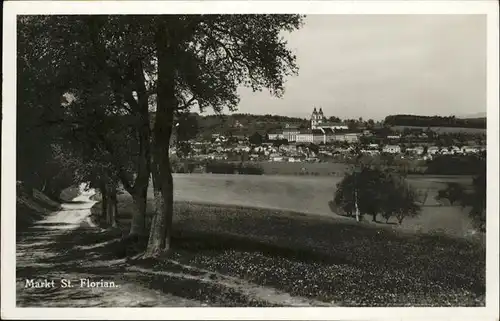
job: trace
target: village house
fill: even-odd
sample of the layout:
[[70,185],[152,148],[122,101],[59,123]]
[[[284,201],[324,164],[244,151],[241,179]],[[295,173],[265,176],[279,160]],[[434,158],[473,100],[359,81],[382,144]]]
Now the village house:
[[290,142],[295,142],[297,139],[297,135],[301,133],[300,132],[299,128],[295,126],[290,126],[288,123],[285,128],[283,130],[283,137]]
[[299,134],[296,135],[296,142],[299,143],[312,143],[313,141],[313,133],[311,129],[303,129],[305,130],[301,130]]
[[424,152],[424,148],[420,146],[416,146],[418,147],[407,148],[406,151],[408,154],[415,155],[422,155]]
[[267,132],[268,138],[271,141],[284,139],[285,137],[283,133],[284,132],[282,132],[275,130],[268,133]]
[[430,146],[429,148],[428,146],[427,154],[430,155],[434,155],[440,152],[440,148],[436,146]]
[[480,149],[476,147],[470,146],[463,146],[461,150],[463,154],[470,154],[479,153],[480,151]]
[[398,145],[386,145],[385,147],[384,145],[382,152],[387,153],[393,154],[397,154],[401,153],[401,147]]
[[352,133],[338,134],[339,133],[335,134],[334,133],[332,141],[337,141],[351,143],[355,143],[359,141],[359,135],[356,133]]
[[314,144],[321,144],[321,143],[325,144],[326,142],[326,137],[325,130],[320,128],[321,129],[312,129],[313,141]]

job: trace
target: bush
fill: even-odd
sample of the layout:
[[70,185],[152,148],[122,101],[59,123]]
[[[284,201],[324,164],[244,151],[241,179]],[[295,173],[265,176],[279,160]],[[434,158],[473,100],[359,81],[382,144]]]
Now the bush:
[[236,167],[234,164],[217,162],[212,162],[207,164],[206,169],[207,173],[220,174],[233,174],[235,173]]
[[436,196],[436,200],[438,200],[447,199],[450,203],[450,205],[452,205],[456,202],[462,199],[463,199],[465,191],[464,187],[460,184],[452,182],[448,182],[446,188],[438,191],[438,195]]
[[452,205],[457,202],[465,208],[466,207],[470,208],[469,215],[478,229],[485,232],[486,226],[486,166],[485,159],[484,162],[481,166],[480,173],[473,179],[472,190],[467,192],[463,186],[455,183],[449,183],[445,189],[439,191],[436,199],[448,199]]
[[251,164],[243,164],[241,163],[237,165],[232,163],[218,162],[211,162],[206,165],[206,172],[216,174],[232,174],[255,175],[260,175],[264,174],[263,168],[257,165]]
[[240,166],[238,170],[239,174],[252,175],[263,175],[264,171],[260,166],[248,164],[249,165]]

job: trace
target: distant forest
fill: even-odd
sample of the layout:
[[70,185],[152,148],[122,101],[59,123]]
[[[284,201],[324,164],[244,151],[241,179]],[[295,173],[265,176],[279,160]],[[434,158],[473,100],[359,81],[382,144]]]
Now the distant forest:
[[[201,115],[197,113],[190,113],[184,116],[183,128],[189,127],[195,131],[197,136],[208,138],[213,134],[217,133],[229,136],[246,136],[248,137],[257,132],[261,135],[284,128],[288,124],[296,126],[300,128],[308,128],[310,125],[310,120],[305,118],[292,117],[268,114],[264,115],[244,114],[240,113],[228,115]],[[486,118],[477,118],[463,119],[452,116],[448,117],[434,116],[402,115],[391,115],[386,117],[384,122],[387,127],[396,126],[437,127],[467,128],[474,129],[486,129]],[[349,125],[353,122],[363,125],[367,125],[371,121],[364,121],[360,120],[345,120]],[[340,118],[331,116],[329,121],[340,121]]]
[[385,118],[385,124],[392,126],[408,126],[431,127],[449,127],[472,128],[477,128],[486,129],[486,118],[471,118],[465,119],[457,118],[454,116],[445,117],[439,116],[429,116],[407,115],[390,115]]

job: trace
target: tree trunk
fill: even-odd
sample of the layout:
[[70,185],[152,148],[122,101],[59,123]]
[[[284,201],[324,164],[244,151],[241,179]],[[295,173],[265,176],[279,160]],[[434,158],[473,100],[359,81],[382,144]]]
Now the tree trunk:
[[155,203],[161,203],[154,217],[152,222],[148,244],[145,255],[145,257],[157,256],[170,248],[170,242],[172,226],[173,212],[173,181],[169,156],[170,139],[171,139],[174,116],[174,111],[177,107],[178,103],[175,94],[175,67],[173,63],[174,52],[171,47],[167,28],[160,26],[156,36],[156,40],[158,56],[158,83],[157,106],[156,116],[154,130],[154,151],[153,155],[154,165],[153,171]]
[[100,190],[102,199],[101,203],[102,207],[101,214],[101,218],[105,218],[107,217],[108,207],[107,209],[108,199],[108,195],[106,185],[102,180],[100,183]]
[[134,209],[131,226],[130,230],[129,235],[144,235],[146,230],[145,222],[147,202],[147,185],[140,189],[143,189],[137,193],[134,193],[132,196],[134,204]]
[[137,108],[140,121],[140,126],[138,131],[140,150],[139,161],[137,171],[137,175],[132,193],[131,193],[134,201],[135,209],[130,232],[129,235],[144,235],[146,231],[146,219],[147,197],[147,193],[151,171],[151,149],[150,124],[148,100],[148,95],[146,91],[142,62],[138,61],[134,68],[135,74],[134,80],[136,85],[138,98]]
[[[162,236],[162,231],[164,228],[165,223],[164,221],[164,211],[163,204],[164,204],[161,191],[161,181],[159,175],[159,171],[158,166],[153,158],[152,169],[154,201],[154,215],[151,224],[148,246],[146,251],[145,256],[153,256],[164,247],[162,240],[164,240],[164,236]],[[154,158],[158,158],[157,156]]]
[[117,211],[117,194],[116,187],[114,186],[108,186],[107,193],[108,194],[107,209],[106,222],[108,226],[115,228],[117,227],[116,217]]

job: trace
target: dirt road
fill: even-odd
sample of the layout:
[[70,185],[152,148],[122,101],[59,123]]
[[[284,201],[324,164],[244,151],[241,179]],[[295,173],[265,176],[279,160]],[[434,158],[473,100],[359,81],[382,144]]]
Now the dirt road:
[[[71,203],[63,204],[63,210],[56,212],[37,223],[27,231],[17,234],[16,266],[17,272],[16,278],[17,306],[22,307],[133,307],[156,306],[202,306],[204,302],[198,302],[170,295],[161,291],[156,291],[134,280],[138,272],[126,272],[124,260],[103,260],[101,256],[97,257],[97,251],[102,244],[86,246],[80,245],[82,226],[86,226],[97,237],[104,232],[92,225],[89,219],[90,208],[96,203],[89,198],[93,195],[93,190],[83,194],[74,199]],[[96,250],[96,254],[92,256],[92,249]]]
[[299,297],[293,297],[288,294],[269,287],[262,286],[226,275],[170,261],[175,267],[174,271],[164,270],[158,271],[149,266],[143,267],[130,265],[123,259],[116,259],[116,253],[113,249],[117,236],[92,224],[89,218],[91,213],[90,208],[96,203],[89,198],[93,195],[93,191],[82,194],[69,203],[62,205],[63,209],[50,215],[30,228],[26,231],[17,233],[16,297],[17,307],[185,307],[208,306],[246,306],[246,302],[253,302],[259,306],[329,306],[334,305]]

